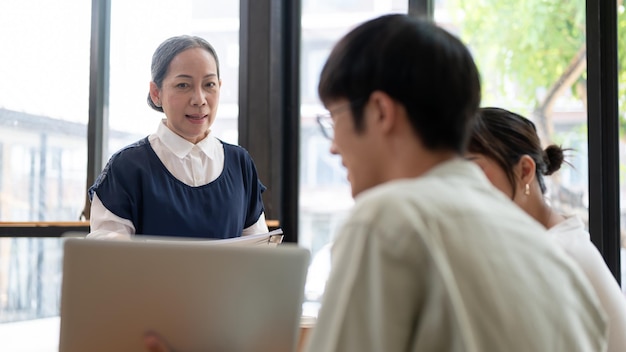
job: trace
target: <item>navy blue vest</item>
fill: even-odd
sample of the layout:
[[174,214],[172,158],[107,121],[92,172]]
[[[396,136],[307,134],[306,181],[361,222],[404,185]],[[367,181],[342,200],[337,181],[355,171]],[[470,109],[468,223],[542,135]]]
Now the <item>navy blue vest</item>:
[[222,174],[211,183],[196,187],[189,186],[174,177],[166,168],[155,153],[147,137],[122,149],[112,156],[105,168],[89,191],[90,200],[95,192],[106,208],[119,217],[130,220],[135,225],[136,234],[204,238],[230,238],[240,236],[243,229],[254,224],[264,210],[261,195],[266,188],[259,180],[255,166],[248,152],[241,147],[222,142],[224,149],[224,168]]

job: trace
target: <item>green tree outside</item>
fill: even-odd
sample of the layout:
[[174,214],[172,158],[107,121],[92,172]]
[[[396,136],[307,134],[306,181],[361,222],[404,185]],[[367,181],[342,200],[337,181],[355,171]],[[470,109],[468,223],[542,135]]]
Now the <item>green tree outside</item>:
[[[517,102],[531,108],[542,138],[546,143],[554,139],[552,116],[555,101],[569,90],[586,105],[586,89],[585,0],[450,0],[449,7],[454,22],[461,24],[459,35],[472,49],[483,78],[485,101],[493,101],[495,97],[513,96]],[[624,138],[626,129],[626,15],[622,0],[617,0],[618,17],[620,137]]]

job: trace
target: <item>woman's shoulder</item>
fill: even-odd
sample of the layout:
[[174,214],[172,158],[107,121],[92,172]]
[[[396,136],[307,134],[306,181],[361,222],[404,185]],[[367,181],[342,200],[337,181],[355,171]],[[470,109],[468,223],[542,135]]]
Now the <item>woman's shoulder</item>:
[[239,145],[231,143],[226,142],[220,139],[217,140],[223,145],[225,151],[228,150],[229,150],[236,153],[248,153],[246,149],[243,147]]
[[251,157],[248,151],[243,147],[239,145],[229,143],[219,140],[219,142],[223,145],[225,157],[227,159],[235,157],[236,159],[243,160],[251,160]]
[[561,244],[581,243],[580,242],[586,243],[590,241],[590,237],[581,218],[575,215],[570,216],[565,216],[565,220],[562,221],[548,230],[548,235]]
[[91,198],[96,189],[105,184],[107,180],[111,179],[111,175],[116,181],[114,182],[125,182],[135,177],[139,171],[146,168],[143,166],[138,166],[141,164],[145,165],[147,159],[146,156],[146,150],[149,150],[149,143],[146,137],[143,139],[126,146],[113,154],[99,175],[94,184],[90,187],[89,192]]
[[142,139],[128,145],[120,149],[113,154],[110,159],[108,163],[121,163],[134,162],[145,158],[145,154],[150,148],[150,144],[147,137]]

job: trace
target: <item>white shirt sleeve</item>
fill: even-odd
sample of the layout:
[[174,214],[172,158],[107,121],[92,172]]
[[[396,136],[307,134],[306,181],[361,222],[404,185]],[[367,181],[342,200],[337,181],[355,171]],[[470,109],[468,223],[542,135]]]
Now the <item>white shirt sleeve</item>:
[[91,203],[90,232],[86,238],[111,239],[129,239],[135,234],[135,230],[134,226],[130,220],[122,218],[109,211],[99,199],[95,192]]
[[580,241],[576,241],[565,247],[565,251],[577,262],[591,283],[603,307],[609,318],[609,335],[608,340],[609,352],[626,351],[626,300],[617,282],[609,270],[597,248],[590,241],[584,242]]
[[266,222],[264,213],[261,213],[256,223],[244,229],[243,228],[242,236],[258,234],[266,233],[269,232]]
[[609,319],[608,344],[608,351],[626,351],[626,300],[617,282],[608,268],[599,251],[589,239],[590,236],[579,217],[573,216],[549,229],[548,233],[555,242],[576,262],[592,285]]

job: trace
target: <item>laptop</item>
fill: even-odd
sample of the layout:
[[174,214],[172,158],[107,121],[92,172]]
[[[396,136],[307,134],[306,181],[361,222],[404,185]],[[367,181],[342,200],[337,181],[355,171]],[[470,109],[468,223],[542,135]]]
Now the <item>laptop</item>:
[[287,352],[295,349],[298,338],[306,275],[310,255],[307,249],[284,244],[276,247],[208,246],[182,241],[177,242],[117,241],[78,239],[69,238],[64,245],[64,251],[59,348],[60,352],[109,351],[143,351],[143,335],[148,332],[158,333],[175,351],[258,351]]

